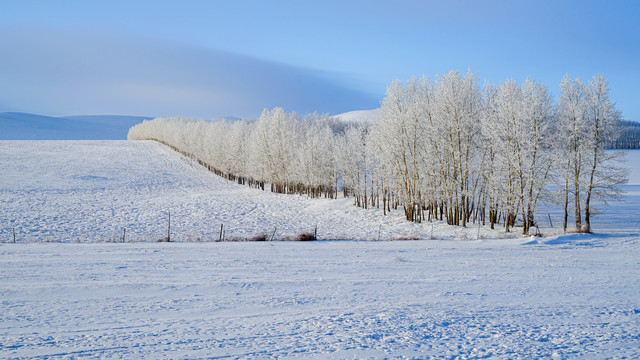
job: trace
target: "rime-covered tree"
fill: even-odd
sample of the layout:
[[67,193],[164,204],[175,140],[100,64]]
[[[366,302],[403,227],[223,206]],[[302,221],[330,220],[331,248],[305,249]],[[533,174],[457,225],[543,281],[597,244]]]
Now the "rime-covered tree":
[[596,198],[602,201],[612,198],[617,198],[621,191],[619,186],[627,182],[627,172],[615,163],[621,156],[622,152],[605,152],[606,140],[610,138],[616,138],[620,117],[620,113],[610,99],[607,79],[602,74],[598,74],[589,82],[587,96],[587,131],[585,135],[589,156],[584,156],[588,167],[586,174],[588,178],[585,183],[585,221],[586,231],[591,231],[592,199]]
[[[617,152],[605,153],[606,138],[616,136],[615,131],[621,115],[609,98],[609,91],[606,78],[597,74],[587,85],[580,79],[572,79],[566,74],[561,83],[560,107],[558,117],[558,123],[562,156],[567,156],[566,161],[564,200],[565,214],[564,227],[566,231],[567,224],[569,196],[573,197],[576,230],[591,231],[591,216],[594,214],[592,200],[596,198],[602,201],[617,197],[621,191],[618,186],[626,182],[626,172],[616,164],[622,153]],[[585,223],[583,227],[583,210]]]
[[451,71],[446,74],[437,78],[435,90],[435,117],[434,125],[440,135],[438,141],[441,146],[440,151],[444,153],[441,159],[445,163],[443,178],[446,195],[445,202],[448,209],[448,223],[465,226],[471,214],[472,195],[472,168],[477,159],[477,148],[474,142],[480,133],[480,119],[482,99],[476,75],[470,71],[464,76],[457,72]]
[[423,204],[421,197],[421,188],[422,178],[426,175],[423,163],[425,159],[427,134],[427,110],[424,105],[431,95],[429,82],[423,78],[422,80],[412,79],[404,86],[396,79],[387,89],[386,95],[381,104],[378,120],[372,127],[372,139],[378,160],[382,163],[382,167],[390,169],[391,173],[396,174],[400,187],[393,189],[398,192],[403,204],[406,218],[411,221],[421,221],[420,210]]
[[530,227],[534,225],[534,215],[538,200],[547,185],[553,163],[550,140],[549,125],[552,113],[552,100],[545,86],[527,78],[522,87],[522,99],[521,120],[519,124],[521,138],[518,157],[518,176],[520,180],[520,186],[521,208],[523,224],[523,234],[527,234]]
[[564,161],[565,168],[564,175],[564,217],[563,228],[567,230],[569,201],[572,194],[574,200],[573,202],[576,228],[580,229],[582,225],[580,182],[585,172],[583,157],[586,156],[587,146],[585,136],[587,129],[586,119],[587,115],[587,93],[584,84],[581,79],[572,80],[568,74],[563,77],[560,85],[561,91],[558,118],[558,142],[560,146],[559,156],[561,156],[560,162]]
[[353,196],[354,204],[365,208],[382,204],[384,214],[401,206],[408,221],[439,219],[453,225],[467,225],[469,221],[485,223],[486,212],[492,229],[502,218],[507,232],[520,221],[525,235],[535,223],[534,216],[538,202],[547,189],[552,176],[561,179],[565,230],[571,206],[575,215],[576,227],[589,229],[595,201],[604,202],[616,196],[626,176],[615,161],[619,154],[603,151],[614,137],[620,115],[610,100],[606,79],[599,74],[588,84],[565,75],[562,81],[559,105],[555,107],[546,87],[529,79],[521,85],[510,79],[498,85],[487,83],[481,90],[475,74],[451,71],[432,80],[428,78],[412,79],[403,84],[398,79],[390,83],[374,123],[345,123],[326,115],[308,114],[302,118],[281,108],[265,109],[256,121],[199,121],[181,117],[156,119],[139,124],[130,129],[129,139],[151,139],[160,141],[195,159],[219,175],[240,183],[265,188],[265,183],[275,192],[304,194],[311,197],[337,197],[340,184],[343,196]]

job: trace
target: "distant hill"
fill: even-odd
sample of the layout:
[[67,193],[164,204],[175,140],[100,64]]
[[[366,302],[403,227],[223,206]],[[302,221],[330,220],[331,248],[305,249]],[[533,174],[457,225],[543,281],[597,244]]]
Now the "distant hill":
[[0,140],[125,140],[130,127],[152,117],[109,115],[98,115],[55,117],[15,112],[0,113]]
[[[154,117],[111,115],[91,115],[56,117],[17,112],[0,112],[0,140],[125,140],[129,129],[134,125]],[[640,122],[622,120],[620,124],[620,138],[608,142],[607,148],[616,149],[640,149]],[[345,123],[362,122],[374,122],[380,109],[371,110],[357,110],[331,116],[341,124],[334,124],[334,131],[344,130]],[[241,119],[233,116],[220,118],[229,121],[235,121]]]
[[371,110],[359,110],[347,112],[331,116],[346,122],[372,122],[376,119],[379,109],[373,109]]
[[230,121],[230,122],[242,120],[243,119],[235,116],[228,115],[215,120],[223,120]]

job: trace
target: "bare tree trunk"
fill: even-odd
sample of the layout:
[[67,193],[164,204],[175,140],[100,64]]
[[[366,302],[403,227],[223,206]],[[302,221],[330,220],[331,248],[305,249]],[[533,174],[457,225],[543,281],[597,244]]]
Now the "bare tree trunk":
[[601,144],[599,124],[598,118],[596,118],[595,125],[595,135],[596,139],[593,150],[593,162],[592,167],[590,173],[590,178],[587,190],[585,205],[585,220],[586,230],[591,233],[590,220],[590,202],[593,189],[594,185],[594,177],[598,162],[598,148]]
[[[591,232],[590,219],[591,212],[590,209],[590,202],[593,189],[594,185],[594,177],[597,165],[598,157],[597,158],[598,153],[597,144],[594,149],[594,155],[589,184],[587,190],[585,205],[585,224],[588,232]],[[597,130],[597,125],[596,128]]]
[[568,188],[569,180],[568,172],[565,177],[564,202],[564,215],[563,228],[563,232],[566,232],[568,224],[568,213],[569,193],[569,186]]
[[383,197],[383,213],[386,217],[387,209],[387,197],[386,190],[384,190]]

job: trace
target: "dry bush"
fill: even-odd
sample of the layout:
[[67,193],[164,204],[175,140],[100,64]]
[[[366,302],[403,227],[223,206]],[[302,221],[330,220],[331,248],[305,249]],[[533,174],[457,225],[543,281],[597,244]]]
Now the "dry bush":
[[416,235],[404,235],[393,239],[393,240],[400,241],[417,240],[421,239]]
[[255,235],[251,237],[237,237],[239,236],[231,237],[226,237],[221,241],[218,239],[215,240],[215,242],[259,242],[268,241],[268,236],[265,234],[258,234],[260,235]]
[[[236,237],[225,238],[221,241],[223,242],[257,242],[274,241],[269,234],[262,233],[249,237]],[[305,232],[298,235],[294,237],[286,237],[281,240],[283,241],[313,241],[317,240],[316,235],[312,232]],[[219,239],[213,241],[216,242],[221,242]]]
[[266,234],[259,234],[261,235],[256,235],[250,238],[248,238],[244,241],[256,242],[260,242],[269,240]]
[[292,239],[295,241],[313,241],[317,240],[316,236],[315,234],[311,232],[306,232],[308,233],[303,233],[299,234],[296,238]]

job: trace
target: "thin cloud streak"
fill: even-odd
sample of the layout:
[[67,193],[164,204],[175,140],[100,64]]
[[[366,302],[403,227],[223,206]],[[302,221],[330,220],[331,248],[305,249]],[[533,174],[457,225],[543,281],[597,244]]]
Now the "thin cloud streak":
[[0,76],[5,83],[0,91],[0,98],[5,107],[52,115],[91,114],[120,114],[161,116],[176,115],[210,118],[227,115],[254,118],[266,107],[280,106],[302,113],[313,111],[335,113],[358,109],[377,107],[379,99],[366,91],[349,85],[351,79],[336,74],[318,71],[226,52],[148,40],[93,34],[78,35],[59,31],[13,31],[1,30],[0,45],[4,50],[0,60]]

